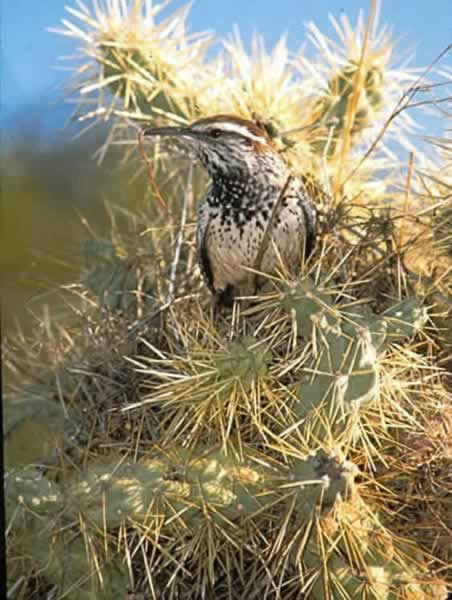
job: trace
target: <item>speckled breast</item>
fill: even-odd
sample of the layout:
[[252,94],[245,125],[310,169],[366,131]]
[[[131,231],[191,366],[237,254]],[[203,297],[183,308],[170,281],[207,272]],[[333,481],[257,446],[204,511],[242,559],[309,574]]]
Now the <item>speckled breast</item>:
[[[290,184],[283,198],[278,202],[280,189],[267,190],[257,201],[251,202],[245,197],[240,206],[233,206],[212,201],[208,194],[199,207],[198,220],[198,245],[201,269],[208,284],[212,291],[225,290],[229,285],[245,294],[248,289],[248,284],[256,282],[256,277],[252,270],[270,274],[280,271],[293,272],[299,268],[303,255],[309,218],[304,205],[308,202],[300,182],[295,179]],[[272,214],[276,205],[276,213]]]

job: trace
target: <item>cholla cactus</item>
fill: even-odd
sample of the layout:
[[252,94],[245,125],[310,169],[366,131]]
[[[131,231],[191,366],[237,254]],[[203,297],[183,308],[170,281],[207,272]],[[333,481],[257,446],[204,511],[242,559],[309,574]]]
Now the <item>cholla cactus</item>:
[[89,240],[85,247],[86,265],[86,270],[82,277],[82,283],[86,288],[94,293],[100,304],[111,310],[126,311],[141,304],[141,310],[152,308],[153,292],[149,261],[147,267],[145,257],[138,257],[134,260],[119,256],[112,243]]
[[[373,140],[376,132],[397,102],[401,88],[410,86],[417,75],[405,65],[400,70],[390,66],[393,44],[385,27],[379,31],[376,20],[367,35],[362,13],[354,30],[345,17],[341,25],[333,19],[333,24],[339,35],[342,46],[324,37],[312,23],[308,24],[309,38],[319,52],[315,62],[300,52],[291,58],[283,36],[272,52],[268,52],[261,37],[255,36],[251,55],[247,54],[238,32],[224,43],[224,51],[210,61],[206,60],[205,53],[211,39],[208,34],[188,35],[185,26],[187,7],[158,20],[165,5],[153,5],[145,0],[123,3],[116,1],[98,5],[93,12],[68,7],[72,20],[63,20],[64,27],[56,32],[82,40],[89,63],[75,68],[75,91],[82,101],[83,119],[117,117],[106,145],[127,135],[123,125],[129,120],[185,121],[215,113],[228,112],[251,118],[260,118],[285,149],[295,146],[288,154],[295,166],[302,160],[305,171],[323,169],[322,157],[326,143],[328,157],[333,160],[332,171],[347,158],[348,149],[357,141]],[[408,146],[407,135],[417,125],[404,112],[389,135]]]
[[313,343],[313,356],[303,365],[303,374],[297,389],[298,402],[295,407],[296,415],[309,423],[309,428],[313,427],[312,420],[322,422],[316,436],[331,434],[331,428],[335,428],[334,435],[339,438],[339,430],[351,425],[350,413],[355,413],[361,404],[371,402],[378,397],[379,373],[379,353],[383,352],[387,344],[415,335],[426,323],[427,315],[417,304],[416,299],[408,299],[392,308],[380,319],[366,305],[344,310],[340,305],[333,306],[331,297],[317,288],[309,278],[299,282],[295,288],[288,290],[283,300],[283,307],[294,311],[299,334]]
[[[326,150],[330,156],[347,153],[356,142],[372,140],[378,130],[399,99],[400,90],[408,88],[416,79],[416,70],[407,68],[407,62],[400,68],[395,68],[391,63],[394,46],[387,28],[379,28],[377,19],[370,25],[365,23],[364,16],[360,13],[357,24],[354,28],[347,17],[342,15],[340,22],[331,16],[330,20],[339,37],[339,43],[327,38],[313,22],[307,25],[310,40],[319,52],[314,62],[301,56],[297,60],[297,66],[310,85],[318,93],[318,99],[313,108],[316,121],[321,127],[317,136],[316,147],[319,151]],[[398,142],[410,146],[406,134],[416,129],[416,124],[406,113],[389,134],[389,138],[395,138]]]
[[[92,101],[80,119],[110,119],[113,125],[105,147],[125,135],[132,150],[130,121],[186,122],[198,116],[227,111],[259,120],[282,153],[314,188],[323,212],[318,247],[298,278],[290,281],[284,273],[270,277],[257,297],[236,299],[233,310],[212,322],[208,299],[196,268],[191,185],[203,185],[162,160],[160,176],[165,177],[165,215],[127,216],[127,241],[112,218],[111,242],[93,240],[85,246],[86,265],[78,283],[65,289],[68,310],[64,318],[46,318],[33,343],[17,337],[6,345],[5,364],[21,382],[7,408],[6,443],[11,460],[5,479],[10,593],[23,597],[48,594],[70,598],[125,597],[127,593],[153,598],[226,598],[258,595],[264,598],[425,599],[445,598],[451,563],[449,510],[452,412],[440,347],[449,324],[438,322],[439,297],[447,297],[447,227],[444,176],[416,150],[407,175],[389,147],[390,135],[366,156],[399,88],[413,81],[414,71],[390,67],[392,45],[384,29],[333,21],[341,41],[328,41],[312,23],[307,27],[319,57],[289,56],[284,38],[269,53],[258,37],[249,57],[237,32],[218,57],[205,58],[208,36],[186,36],[186,10],[159,20],[164,7],[145,0],[111,0],[67,9],[79,25],[64,20],[64,34],[81,40],[87,63],[78,68],[77,94]],[[392,132],[404,146],[415,122],[404,115]],[[43,436],[31,453],[15,454],[30,430]],[[439,274],[420,257],[430,252],[438,259]],[[435,190],[426,187],[420,165],[426,165]],[[166,158],[156,147],[153,158]]]
[[80,39],[84,45],[83,52],[91,61],[75,72],[80,78],[75,87],[83,97],[93,98],[93,108],[86,113],[85,118],[95,116],[108,117],[116,112],[127,113],[141,120],[148,120],[153,114],[153,110],[189,117],[192,106],[194,73],[201,73],[203,57],[210,37],[204,33],[187,40],[185,22],[188,8],[182,8],[175,14],[157,23],[156,18],[163,8],[163,4],[153,6],[149,0],[135,0],[129,4],[117,1],[95,4],[91,12],[86,6],[66,7],[71,16],[78,24],[63,19],[64,28],[56,31],[64,35]]

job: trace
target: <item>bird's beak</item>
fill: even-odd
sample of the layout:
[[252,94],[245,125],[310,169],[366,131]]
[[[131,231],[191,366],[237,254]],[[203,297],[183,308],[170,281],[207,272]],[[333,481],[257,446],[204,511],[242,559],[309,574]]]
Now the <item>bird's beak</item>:
[[155,127],[147,128],[143,130],[143,136],[155,136],[178,137],[182,137],[186,136],[189,137],[193,137],[193,134],[188,127],[176,126],[168,126],[164,127]]

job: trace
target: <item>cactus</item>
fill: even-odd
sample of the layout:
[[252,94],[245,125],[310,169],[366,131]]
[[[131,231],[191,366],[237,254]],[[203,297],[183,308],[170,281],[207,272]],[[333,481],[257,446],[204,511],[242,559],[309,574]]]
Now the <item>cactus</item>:
[[[368,550],[364,549],[358,561],[361,550],[358,546],[355,550],[355,561],[344,558],[346,553],[333,551],[325,560],[318,545],[311,545],[304,554],[303,558],[309,573],[315,574],[315,579],[309,593],[314,600],[322,600],[332,597],[338,597],[350,600],[357,598],[377,600],[396,600],[400,598],[427,600],[438,598],[446,599],[447,592],[444,585],[429,581],[428,574],[425,574],[425,582],[420,586],[416,581],[415,565],[409,567],[406,562],[401,566],[394,554],[394,549],[391,541],[388,537],[383,548]],[[366,544],[371,547],[370,534]]]
[[6,482],[6,494],[11,510],[16,506],[31,510],[37,514],[51,516],[63,512],[66,519],[72,519],[80,513],[89,521],[102,528],[104,522],[112,530],[129,518],[146,521],[153,506],[164,498],[166,507],[164,511],[168,519],[177,511],[175,507],[184,507],[187,513],[182,516],[192,522],[201,517],[203,504],[210,505],[233,520],[244,514],[250,514],[263,506],[258,497],[268,484],[268,471],[233,459],[220,451],[198,452],[194,455],[180,448],[170,453],[157,451],[153,457],[139,463],[120,462],[115,464],[99,462],[89,465],[82,471],[68,480],[63,487],[45,477],[34,469],[15,470],[7,473]]
[[[368,565],[361,571],[356,568],[355,572],[346,561],[334,553],[322,569],[317,569],[318,574],[310,591],[310,596],[315,600],[325,600],[332,597],[339,597],[348,599],[359,598],[365,598],[371,600],[390,600],[391,574],[387,568]],[[320,562],[320,556],[311,554],[309,563],[318,566]]]
[[81,11],[66,8],[74,17],[82,22],[76,27],[80,31],[87,23],[92,24],[98,18],[103,24],[95,32],[84,31],[84,42],[91,58],[90,68],[77,87],[83,97],[100,94],[105,98],[108,105],[87,112],[84,117],[111,117],[115,112],[123,115],[126,111],[131,117],[143,121],[163,115],[178,119],[186,119],[195,108],[196,95],[190,75],[196,67],[201,68],[210,37],[205,33],[187,40],[185,28],[186,10],[180,10],[159,23],[155,23],[155,15],[161,11],[162,5],[153,6],[144,0],[134,0],[133,5],[124,3],[119,7],[108,3],[104,5],[98,4],[90,16],[89,7]]
[[[371,124],[377,112],[381,110],[384,104],[382,91],[384,86],[383,73],[377,65],[365,65],[363,74],[358,78],[359,63],[350,59],[343,68],[332,76],[323,95],[319,97],[313,111],[316,116],[315,123],[323,127],[329,121],[334,130],[328,149],[328,157],[333,157],[337,151],[339,141],[343,139],[344,132],[347,122],[347,114],[350,109],[352,96],[357,93],[357,101],[352,118],[350,133],[351,137],[355,138]],[[322,154],[328,139],[328,134],[320,141],[315,141],[313,146],[316,153]]]
[[295,460],[290,468],[289,480],[297,484],[297,496],[296,509],[299,516],[304,519],[311,515],[316,506],[320,506],[325,510],[330,510],[339,496],[343,498],[348,497],[350,490],[358,471],[357,467],[349,461],[344,461],[333,455],[329,455],[324,451],[319,451],[304,460]]
[[144,119],[152,116],[155,109],[167,113],[182,117],[186,116],[186,109],[179,104],[171,93],[171,78],[166,78],[164,65],[156,63],[151,51],[147,51],[141,46],[124,48],[113,39],[105,39],[98,46],[100,55],[98,60],[102,67],[102,79],[108,83],[108,87],[114,98],[121,98],[125,110],[133,110]]
[[[294,507],[297,518],[291,517],[286,543],[279,541],[275,553],[276,563],[282,563],[278,555],[287,553],[287,548],[291,548],[290,559],[302,571],[309,598],[320,600],[338,597],[351,600],[357,598],[372,598],[376,600],[392,600],[405,597],[416,578],[415,573],[420,568],[417,556],[408,557],[412,550],[404,549],[406,556],[402,555],[402,546],[393,540],[375,512],[360,496],[359,487],[355,480],[360,470],[352,463],[344,459],[340,452],[326,452],[322,450],[312,454],[304,460],[297,459],[293,461],[289,472],[290,488],[294,490],[295,504],[289,500]],[[425,574],[425,584],[420,586],[414,585],[420,598],[434,598],[429,595],[428,575]],[[437,585],[438,594],[445,593],[445,586]]]
[[130,517],[144,519],[147,511],[155,498],[165,491],[166,487],[162,475],[163,465],[157,461],[152,461],[146,465],[114,464],[98,464],[90,465],[67,484],[68,513],[75,516],[80,513],[89,521],[101,528],[104,521],[109,529],[117,528],[125,520]]
[[427,321],[427,313],[426,309],[421,307],[417,298],[413,297],[405,300],[393,306],[382,314],[382,319],[387,325],[386,344],[397,341],[401,341],[414,336],[420,331]]
[[263,506],[257,497],[263,485],[263,475],[259,470],[237,462],[218,452],[212,452],[182,459],[188,453],[181,449],[169,455],[157,453],[154,458],[138,464],[123,463],[118,465],[108,464],[91,465],[68,485],[67,493],[69,514],[82,513],[86,519],[100,527],[105,521],[109,529],[117,527],[128,518],[146,521],[158,509],[169,520],[176,514],[192,526],[199,522],[204,512],[203,506],[210,508],[214,519],[236,519],[243,515],[249,515]]
[[366,565],[365,574],[351,568],[350,564],[339,555],[335,553],[330,554],[326,559],[322,557],[320,548],[312,544],[304,553],[303,559],[309,573],[314,574],[315,579],[310,591],[310,597],[316,600],[324,600],[332,595],[351,599],[355,597],[371,598],[375,600],[387,600],[387,588],[378,590],[375,585],[376,581],[372,576],[374,570],[378,573],[380,582],[388,585],[388,577],[384,570]]
[[72,600],[107,600],[111,598],[126,598],[128,591],[131,587],[126,567],[113,560],[103,560],[101,564],[96,565],[94,561],[90,559],[84,540],[80,537],[71,539],[68,535],[61,534],[46,547],[41,544],[42,549],[38,556],[37,550],[32,550],[32,556],[39,568],[44,569],[46,579],[57,587],[59,593]]
[[[316,424],[315,431],[317,437],[332,433],[330,428],[335,428],[336,434],[347,431],[354,423],[349,417],[357,412],[362,402],[371,402],[378,394],[378,368],[376,348],[372,342],[372,335],[368,328],[356,326],[350,321],[343,321],[338,313],[338,308],[334,309],[325,303],[326,309],[321,310],[316,299],[316,311],[308,317],[312,325],[304,327],[305,332],[311,329],[311,334],[316,344],[315,354],[303,367],[303,376],[297,387],[298,401],[295,406],[295,412],[298,418],[305,420],[312,425],[312,420]],[[382,327],[370,321],[373,326],[373,338],[380,341],[382,336]],[[310,296],[308,303],[314,302]],[[301,303],[306,304],[302,298]]]
[[20,397],[9,400],[5,403],[5,415],[3,427],[4,431],[5,459],[6,464],[10,466],[26,465],[35,462],[53,461],[58,453],[66,446],[71,445],[73,436],[77,427],[77,420],[74,414],[64,410],[60,401],[51,399],[53,392],[50,386],[38,385],[24,389]]
[[130,586],[127,570],[119,562],[109,558],[95,563],[87,549],[85,542],[80,535],[71,531],[54,532],[51,526],[52,522],[41,521],[37,518],[29,517],[20,530],[16,527],[13,540],[16,551],[23,554],[26,567],[31,573],[36,572],[45,578],[45,582],[58,590],[58,594],[70,600],[107,600],[114,597],[125,598]]
[[[260,407],[265,401],[265,397],[260,390],[260,384],[265,382],[269,375],[269,369],[272,359],[272,353],[254,337],[246,336],[239,336],[233,341],[225,344],[222,339],[216,339],[208,352],[197,343],[193,344],[191,335],[182,341],[186,344],[186,356],[171,355],[168,360],[158,359],[159,370],[152,369],[156,378],[153,382],[151,394],[146,398],[147,402],[158,408],[167,419],[167,427],[162,443],[186,443],[201,428],[212,443],[226,442],[234,419],[243,417],[242,404],[252,402],[256,416],[261,412]],[[145,375],[149,371],[149,361],[139,359],[137,363]],[[228,407],[228,419],[223,411],[218,409],[218,405]],[[247,419],[258,429],[257,418],[253,420]],[[222,432],[216,439],[210,435]]]
[[18,510],[24,513],[27,511],[39,516],[56,516],[62,509],[64,505],[64,499],[58,485],[45,477],[36,469],[31,467],[10,469],[5,472],[5,492],[7,520],[14,518],[15,511]]
[[[306,572],[306,579],[312,582],[308,596],[320,600],[336,596],[344,599],[367,598],[378,600],[395,600],[399,598],[411,598],[410,594],[415,590],[413,598],[444,598],[446,593],[445,586],[432,581],[427,569],[421,566],[422,560],[411,547],[404,548],[399,540],[394,540],[382,525],[378,514],[362,500],[354,479],[359,471],[352,463],[327,456],[323,453],[317,458],[314,469],[306,464],[305,476],[333,471],[333,479],[320,497],[324,511],[318,515],[321,523],[311,534],[300,555]],[[424,569],[424,582],[420,586],[416,581],[420,569]]]
[[390,343],[414,336],[426,322],[427,316],[415,298],[409,298],[393,306],[379,317],[367,306],[358,305],[352,309],[333,304],[330,296],[316,287],[311,279],[307,278],[297,284],[295,288],[287,289],[282,300],[282,308],[294,312],[299,334],[306,340],[312,340],[314,354],[303,366],[303,376],[297,387],[298,401],[295,406],[296,416],[312,424],[312,418],[317,422],[316,435],[322,436],[329,432],[331,427],[336,427],[336,432],[345,431],[351,424],[350,415],[356,412],[361,404],[370,402],[377,397],[379,381],[378,368],[378,354],[384,351]]
[[374,314],[368,305],[359,304],[351,308],[334,305],[331,295],[314,283],[309,276],[297,282],[295,287],[287,287],[281,301],[281,306],[287,311],[294,311],[296,317],[298,334],[307,340],[312,336],[316,327],[320,327],[327,331],[336,331],[339,335],[350,336],[365,335],[364,329],[368,330],[369,341],[378,352],[384,350],[391,341],[400,341],[413,336],[424,326],[427,320],[427,311],[419,305],[419,300],[414,297],[408,298],[390,307],[380,317]]
[[[110,533],[128,521],[154,525],[170,532],[175,523],[184,522],[194,534],[203,522],[214,522],[223,529],[232,521],[237,522],[263,508],[271,496],[260,499],[265,479],[264,470],[230,458],[220,451],[200,452],[193,456],[181,449],[169,453],[156,452],[155,457],[138,464],[125,463],[113,464],[99,462],[91,465],[69,480],[62,486],[48,480],[36,471],[30,469],[7,473],[6,492],[9,519],[14,519],[15,541],[27,555],[35,567],[40,568],[48,581],[58,586],[59,593],[68,593],[70,598],[111,597],[114,591],[127,589],[127,575],[110,560],[102,562],[100,572],[94,566],[81,539],[58,531],[64,523],[77,523],[80,517],[95,532],[106,528]],[[27,522],[26,528],[18,527],[22,521],[15,514],[19,508]],[[30,544],[30,531],[38,541]],[[68,560],[72,566],[68,574]]]
[[267,375],[272,356],[272,352],[252,348],[257,345],[257,339],[251,336],[245,336],[244,338],[234,341],[225,353],[219,356],[215,360],[215,364],[220,380],[225,380],[231,378],[239,378],[245,390],[249,390],[251,384],[254,379],[258,377]]
[[101,306],[114,311],[125,311],[136,307],[138,303],[149,307],[153,298],[153,286],[143,260],[131,260],[121,257],[112,243],[89,240],[84,247],[86,267],[81,279],[84,286],[97,296]]
[[287,287],[282,299],[281,306],[287,311],[294,312],[296,320],[298,334],[305,339],[308,340],[314,331],[315,324],[322,317],[326,319],[326,324],[334,324],[337,319],[334,312],[330,295],[318,289],[318,288],[310,277],[305,277],[293,287]]

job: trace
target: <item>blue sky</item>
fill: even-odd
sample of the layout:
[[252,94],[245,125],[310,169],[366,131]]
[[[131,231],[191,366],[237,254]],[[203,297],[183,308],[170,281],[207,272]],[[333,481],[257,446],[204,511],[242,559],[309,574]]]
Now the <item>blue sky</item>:
[[[72,5],[73,0],[0,0],[2,15],[1,84],[2,112],[1,119],[7,140],[12,131],[22,130],[24,120],[36,118],[47,134],[62,128],[64,109],[59,105],[65,74],[54,68],[58,56],[71,53],[74,49],[73,41],[47,32],[46,27],[58,25],[61,18],[65,16],[64,4]],[[344,10],[353,23],[360,7],[367,10],[368,2],[361,0],[194,0],[189,19],[190,30],[194,32],[208,29],[214,31],[219,38],[226,37],[231,31],[234,24],[238,25],[245,41],[250,39],[254,30],[262,33],[269,45],[273,45],[283,32],[287,32],[289,49],[296,50],[305,40],[304,22],[313,20],[324,33],[332,34],[327,13],[339,16]],[[416,55],[414,66],[428,65],[452,40],[452,0],[383,0],[380,22],[389,24],[399,42],[399,55],[404,56],[412,50]],[[452,65],[452,52],[446,60]],[[180,6],[182,2],[176,1],[173,6]],[[84,0],[89,5],[91,0]]]

